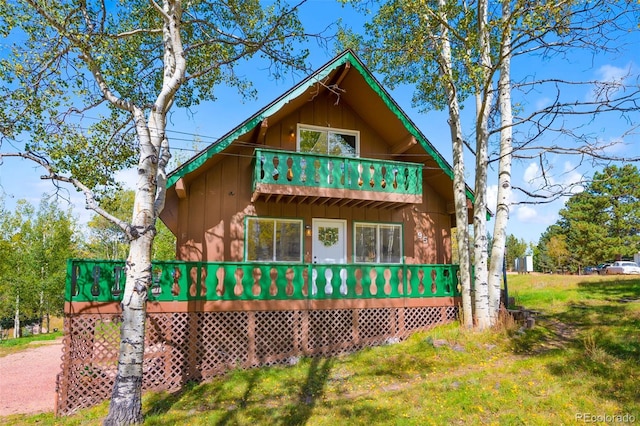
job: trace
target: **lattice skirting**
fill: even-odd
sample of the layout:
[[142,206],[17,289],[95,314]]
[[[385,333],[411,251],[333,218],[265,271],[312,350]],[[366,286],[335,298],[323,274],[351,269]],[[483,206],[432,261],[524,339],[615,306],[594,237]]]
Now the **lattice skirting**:
[[[143,389],[176,391],[189,381],[202,381],[223,373],[233,368],[244,368],[287,363],[299,356],[331,356],[355,351],[365,347],[380,345],[391,340],[403,340],[416,331],[454,320],[459,310],[456,306],[431,307],[418,307],[317,310],[201,312],[149,313],[147,320]],[[65,318],[65,333],[61,372],[58,376],[56,413],[60,415],[72,414],[77,410],[95,405],[109,398],[115,378],[119,347],[120,315],[104,314],[72,314]]]

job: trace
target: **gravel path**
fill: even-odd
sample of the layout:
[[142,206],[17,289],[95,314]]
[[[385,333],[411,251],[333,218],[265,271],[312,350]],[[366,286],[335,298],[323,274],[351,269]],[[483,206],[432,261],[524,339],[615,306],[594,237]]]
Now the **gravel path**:
[[55,390],[56,376],[61,370],[62,338],[49,342],[39,342],[40,346],[30,348],[20,352],[0,357],[0,417],[14,414],[29,414],[54,411],[55,405]]

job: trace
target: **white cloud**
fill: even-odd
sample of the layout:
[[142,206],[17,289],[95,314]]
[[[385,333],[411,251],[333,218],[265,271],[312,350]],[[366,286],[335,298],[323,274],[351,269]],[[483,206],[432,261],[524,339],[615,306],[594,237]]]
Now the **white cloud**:
[[552,99],[548,97],[544,97],[539,99],[535,102],[535,107],[537,111],[541,110],[546,107],[552,104]]
[[487,188],[487,206],[491,211],[495,213],[497,208],[497,198],[498,186],[496,185],[489,185]]
[[595,72],[596,78],[599,82],[594,85],[591,91],[588,95],[587,101],[603,101],[608,99],[615,95],[619,91],[624,89],[625,80],[632,72],[632,62],[623,68],[608,64],[602,66]]
[[584,174],[578,171],[576,167],[570,162],[566,161],[564,164],[564,170],[562,184],[569,189],[570,192],[575,194],[583,191],[584,187],[580,184],[584,179]]
[[630,143],[625,143],[624,139],[620,137],[613,137],[608,140],[598,140],[598,146],[600,146],[602,155],[613,157],[623,157],[629,154],[629,152],[633,151],[633,141]]
[[539,177],[539,171],[540,171],[539,167],[537,163],[531,162],[527,167],[524,172],[523,177],[524,181],[528,183],[529,184],[533,184],[534,180]]
[[519,206],[516,210],[516,219],[521,222],[528,222],[535,221],[538,215],[537,210],[529,206],[525,205],[523,206]]
[[621,83],[629,74],[631,70],[631,64],[627,65],[627,67],[623,68],[618,67],[611,65],[607,64],[600,67],[596,72],[599,80],[608,82]]

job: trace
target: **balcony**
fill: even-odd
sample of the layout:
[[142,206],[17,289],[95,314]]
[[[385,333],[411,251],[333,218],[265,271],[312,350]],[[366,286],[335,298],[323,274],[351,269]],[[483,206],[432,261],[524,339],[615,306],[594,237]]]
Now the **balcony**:
[[[353,304],[359,300],[368,300],[367,306],[410,306],[412,301],[440,298],[452,298],[460,296],[458,288],[458,265],[360,264],[306,264],[211,262],[171,262],[154,262],[152,268],[152,283],[149,294],[149,302],[253,302],[235,305],[241,309],[268,309],[313,308],[313,303],[342,301]],[[97,304],[122,301],[125,281],[125,261],[69,260],[65,296],[66,303],[87,302]]]
[[304,153],[263,149],[256,149],[252,201],[265,201],[311,203],[322,202],[330,205],[363,207],[367,206],[388,207],[407,204],[418,204],[422,202],[422,164],[361,158],[341,157]]

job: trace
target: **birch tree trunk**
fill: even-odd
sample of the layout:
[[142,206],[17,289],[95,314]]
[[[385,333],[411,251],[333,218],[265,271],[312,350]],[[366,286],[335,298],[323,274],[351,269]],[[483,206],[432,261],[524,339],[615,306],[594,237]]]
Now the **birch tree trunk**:
[[16,339],[20,337],[20,312],[19,307],[20,301],[19,294],[16,297],[15,311],[14,320],[14,326],[13,335],[14,339]]
[[117,372],[108,413],[103,425],[122,425],[142,423],[142,389],[147,297],[152,279],[152,245],[156,234],[155,223],[164,206],[166,191],[166,166],[170,157],[168,141],[165,134],[166,116],[186,72],[186,66],[180,33],[181,2],[166,0],[160,12],[165,21],[163,28],[164,54],[164,65],[163,86],[146,122],[143,111],[135,106],[131,106],[140,147],[138,167],[138,179],[134,202],[130,233],[132,237],[126,264],[126,280],[122,303],[121,341]]
[[111,401],[108,415],[104,421],[104,425],[120,425],[141,423],[143,419],[141,398],[142,393],[145,330],[146,320],[146,304],[152,276],[151,257],[151,249],[155,233],[155,223],[158,213],[155,209],[156,179],[158,167],[157,155],[152,155],[161,148],[156,136],[152,139],[150,129],[156,129],[154,124],[147,126],[141,111],[136,109],[136,125],[139,138],[141,154],[138,166],[139,178],[135,195],[132,222],[133,233],[139,236],[130,242],[129,254],[126,263],[126,282],[121,306],[122,310],[121,339],[117,374],[112,392]]
[[487,204],[486,197],[488,154],[488,121],[492,99],[491,90],[491,66],[489,33],[490,29],[487,24],[488,6],[488,0],[479,0],[478,5],[478,35],[480,51],[480,81],[482,85],[476,92],[476,167],[475,190],[474,217],[474,279],[476,327],[481,330],[491,326],[489,303],[487,260],[487,239],[486,224]]
[[[441,73],[445,76],[447,99],[449,110],[449,123],[453,155],[453,168],[454,174],[453,181],[457,244],[460,272],[459,283],[462,295],[462,321],[464,326],[468,328],[473,327],[473,315],[471,297],[471,269],[469,251],[468,215],[465,178],[464,155],[464,149],[461,125],[460,110],[456,88],[453,79],[453,70],[451,48],[448,29],[445,25],[441,25],[440,56],[440,63]],[[439,0],[438,4],[441,22],[446,22],[447,18],[444,11],[445,1]]]
[[[169,142],[165,134],[166,116],[175,102],[188,109],[202,101],[215,99],[214,92],[220,84],[238,89],[239,95],[251,97],[253,93],[250,77],[241,76],[235,69],[243,59],[258,58],[269,62],[270,73],[278,79],[285,69],[305,69],[308,52],[303,44],[310,36],[322,41],[324,36],[305,33],[297,14],[304,0],[290,7],[287,3],[232,2],[164,0],[119,2],[89,1],[25,0],[2,2],[0,21],[8,46],[1,68],[3,81],[13,81],[11,87],[1,86],[0,116],[9,124],[3,128],[2,140],[26,139],[15,152],[0,152],[0,157],[20,157],[34,162],[47,171],[44,179],[71,184],[84,194],[86,206],[123,231],[130,244],[127,257],[125,289],[122,304],[121,348],[116,379],[106,424],[115,425],[141,422],[141,397],[147,296],[151,283],[151,250],[156,233],[155,224],[165,202]],[[137,159],[138,176],[131,222],[101,207],[96,190],[107,191],[115,187],[114,171],[128,166]],[[178,100],[175,95],[181,86],[185,93]],[[183,49],[182,30],[189,50]],[[185,73],[188,56],[190,73]]]
[[497,322],[500,306],[500,296],[502,269],[504,261],[506,241],[506,230],[509,217],[511,190],[512,135],[512,127],[513,121],[511,99],[510,69],[511,57],[511,11],[509,2],[504,2],[502,6],[503,37],[500,48],[500,72],[498,86],[499,107],[501,120],[498,180],[497,204],[496,208],[489,276],[489,295],[490,313],[493,325]]

